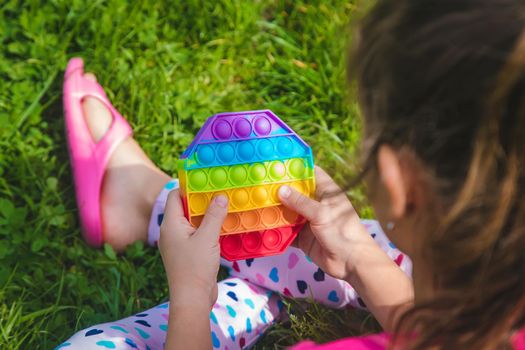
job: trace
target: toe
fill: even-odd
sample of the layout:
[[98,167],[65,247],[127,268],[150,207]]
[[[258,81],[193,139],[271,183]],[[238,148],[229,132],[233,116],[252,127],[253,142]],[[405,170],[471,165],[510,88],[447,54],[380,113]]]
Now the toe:
[[82,101],[83,112],[86,119],[86,122],[91,134],[94,141],[97,142],[103,137],[109,128],[112,122],[112,116],[110,112],[102,102],[96,98],[92,97],[87,97]]
[[97,81],[96,76],[92,73],[88,72],[90,73],[86,73],[85,72],[84,77],[87,79],[91,81],[95,82]]

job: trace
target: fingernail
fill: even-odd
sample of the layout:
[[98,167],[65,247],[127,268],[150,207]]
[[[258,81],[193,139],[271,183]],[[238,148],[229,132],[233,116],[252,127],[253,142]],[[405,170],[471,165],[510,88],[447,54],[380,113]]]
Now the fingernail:
[[289,197],[291,193],[291,190],[289,186],[284,185],[280,187],[278,193],[279,193],[279,197],[285,199]]
[[214,202],[221,207],[226,208],[228,204],[228,199],[223,195],[218,195],[214,198]]

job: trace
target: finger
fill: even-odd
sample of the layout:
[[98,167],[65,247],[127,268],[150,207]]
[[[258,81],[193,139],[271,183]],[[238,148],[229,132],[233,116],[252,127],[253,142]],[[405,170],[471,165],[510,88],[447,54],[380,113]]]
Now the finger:
[[161,227],[171,229],[175,229],[182,230],[189,234],[193,228],[190,224],[186,218],[184,214],[184,210],[180,195],[179,190],[172,190],[168,195],[164,212],[164,216]]
[[320,208],[320,203],[310,198],[303,195],[294,189],[289,186],[284,185],[279,188],[278,194],[281,201],[285,206],[295,211],[304,217],[309,221],[314,220],[317,216],[318,212]]
[[207,209],[202,222],[197,231],[199,236],[207,239],[216,241],[219,235],[223,224],[228,212],[228,200],[226,196],[222,195],[217,195],[219,196],[214,197]]

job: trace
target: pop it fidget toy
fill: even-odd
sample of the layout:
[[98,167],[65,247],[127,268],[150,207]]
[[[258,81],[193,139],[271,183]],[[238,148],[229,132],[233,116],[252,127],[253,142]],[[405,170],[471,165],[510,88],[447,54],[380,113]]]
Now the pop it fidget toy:
[[222,256],[229,260],[237,260],[277,254],[284,251],[293,241],[305,222],[304,218],[280,204],[277,192],[281,185],[287,184],[305,195],[313,197],[315,187],[312,150],[290,127],[269,110],[241,112],[216,114],[207,120],[179,161],[178,168],[185,214],[192,225],[198,227],[210,202],[215,195],[222,194],[228,197],[229,201],[228,215],[222,227],[220,240]]

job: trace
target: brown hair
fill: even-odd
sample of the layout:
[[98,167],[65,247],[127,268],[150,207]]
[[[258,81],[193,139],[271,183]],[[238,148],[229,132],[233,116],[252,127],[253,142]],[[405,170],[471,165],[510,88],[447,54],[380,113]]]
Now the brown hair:
[[410,348],[463,349],[494,349],[508,346],[512,333],[525,325],[525,44],[525,2],[521,0],[380,0],[362,22],[350,65],[351,76],[357,79],[360,101],[364,116],[366,137],[370,151],[364,169],[373,168],[377,149],[383,144],[411,149],[432,176],[433,191],[445,212],[436,219],[439,225],[425,233],[424,255],[438,285],[435,298],[415,306],[402,317],[398,325],[398,332],[417,334]]

